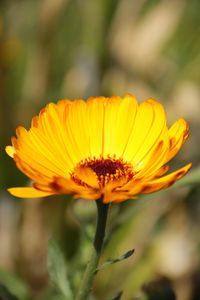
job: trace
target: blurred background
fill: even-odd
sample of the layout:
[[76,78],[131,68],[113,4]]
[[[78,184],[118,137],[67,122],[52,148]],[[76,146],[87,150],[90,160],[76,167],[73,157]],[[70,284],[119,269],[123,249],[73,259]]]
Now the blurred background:
[[0,176],[1,189],[0,196],[0,299],[5,300],[59,299],[55,289],[50,283],[47,268],[47,242],[51,237],[57,241],[65,255],[70,284],[75,291],[78,287],[88,256],[95,223],[95,204],[63,197],[43,199],[23,200],[13,198],[6,191],[6,187],[28,185],[27,178],[18,171],[13,162],[4,152],[5,145],[10,144],[10,137],[15,134],[15,128],[19,125],[29,127],[31,119],[46,103],[64,98],[86,98],[92,95],[122,95],[132,92],[140,102],[152,96],[165,105],[169,124],[182,116],[190,123],[190,138],[173,162],[174,167],[182,166],[186,163],[193,161],[193,171],[175,188],[137,200],[131,200],[119,205],[112,205],[109,220],[108,240],[102,260],[115,258],[134,248],[136,252],[130,258],[106,268],[97,274],[92,299],[101,300],[117,299],[128,300],[134,299],[163,300],[200,300],[200,200],[200,173],[198,169],[200,158],[200,86],[200,0],[194,0],[18,0],[1,0],[0,5],[0,141],[1,145]]

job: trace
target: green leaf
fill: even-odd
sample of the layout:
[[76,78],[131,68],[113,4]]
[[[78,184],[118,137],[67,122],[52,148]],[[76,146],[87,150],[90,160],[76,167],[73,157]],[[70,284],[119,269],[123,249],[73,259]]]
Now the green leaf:
[[113,264],[117,263],[126,259],[127,259],[132,256],[135,250],[133,249],[130,250],[124,254],[117,258],[107,260],[104,264],[100,265],[96,270],[96,272],[97,272],[110,265]]
[[59,247],[56,242],[51,240],[49,241],[48,250],[48,267],[50,278],[52,283],[57,289],[64,297],[65,300],[69,300],[73,299],[73,297],[68,278],[67,273],[67,269],[65,259]]
[[29,298],[29,290],[27,286],[17,275],[10,272],[4,270],[0,270],[0,299],[14,299],[12,300],[16,299],[25,300]]
[[19,298],[18,298],[11,293],[5,286],[0,283],[0,299],[3,300],[19,300]]
[[39,300],[64,300],[66,299],[64,295],[60,292],[58,290],[55,286],[52,286],[43,291],[42,295],[41,293],[40,296],[36,299]]
[[117,295],[113,296],[115,297],[110,300],[120,300],[122,296],[123,292],[124,291],[120,291]]

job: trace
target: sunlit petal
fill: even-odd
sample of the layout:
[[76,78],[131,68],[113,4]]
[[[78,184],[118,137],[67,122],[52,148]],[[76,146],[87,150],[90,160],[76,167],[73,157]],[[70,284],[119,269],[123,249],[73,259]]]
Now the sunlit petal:
[[53,194],[52,192],[44,192],[36,189],[32,187],[16,187],[14,188],[9,188],[8,190],[10,194],[16,197],[23,198],[39,198],[49,196]]

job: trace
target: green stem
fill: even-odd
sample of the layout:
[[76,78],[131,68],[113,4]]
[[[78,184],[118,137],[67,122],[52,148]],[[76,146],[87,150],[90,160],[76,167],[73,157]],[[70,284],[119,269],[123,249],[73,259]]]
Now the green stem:
[[105,235],[106,227],[108,212],[109,205],[108,204],[104,204],[101,199],[96,200],[97,208],[97,222],[95,235],[94,239],[92,252],[84,274],[83,280],[82,280],[76,300],[88,300],[88,295],[89,295],[92,288],[93,283],[96,269],[97,269],[103,245]]

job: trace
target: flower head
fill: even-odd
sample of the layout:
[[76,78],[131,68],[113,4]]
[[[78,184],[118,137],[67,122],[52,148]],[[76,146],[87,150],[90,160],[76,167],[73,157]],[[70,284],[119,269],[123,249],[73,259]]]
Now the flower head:
[[191,167],[189,164],[171,174],[165,175],[169,168],[167,164],[176,154],[188,137],[188,125],[184,119],[180,118],[168,129],[166,122],[166,116],[162,105],[153,99],[149,99],[139,105],[133,95],[128,95],[121,97],[114,96],[109,98],[101,97],[91,97],[87,101],[79,100],[61,100],[56,104],[50,103],[36,116],[32,120],[31,128],[27,131],[24,127],[17,127],[16,136],[12,138],[12,146],[7,146],[6,151],[14,160],[18,168],[33,181],[32,187],[10,188],[9,192],[13,195],[26,198],[31,197],[41,197],[56,194],[72,194],[76,197],[94,200],[102,197],[105,203],[122,201],[134,197],[139,194],[151,193],[168,187],[186,174]]

